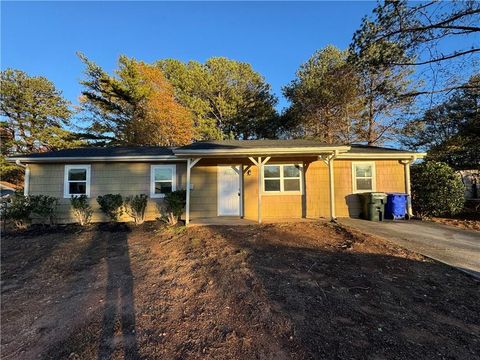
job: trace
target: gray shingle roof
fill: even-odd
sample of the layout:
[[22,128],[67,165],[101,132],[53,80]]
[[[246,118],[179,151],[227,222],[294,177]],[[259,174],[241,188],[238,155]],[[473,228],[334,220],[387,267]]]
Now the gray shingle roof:
[[308,140],[297,139],[293,140],[227,140],[205,141],[196,142],[179,148],[177,150],[205,150],[222,149],[226,150],[231,149],[240,149],[263,148],[285,148],[302,147],[309,148],[307,147],[338,146],[343,146],[340,144],[328,144],[313,140]]
[[224,150],[233,149],[284,148],[302,148],[317,147],[348,146],[352,146],[348,153],[373,153],[410,152],[405,150],[382,147],[356,144],[349,145],[345,144],[329,144],[314,140],[293,139],[295,140],[228,140],[204,141],[196,142],[176,149],[179,150],[209,150],[220,149]]
[[[336,145],[328,144],[313,140],[225,140],[223,141],[205,141],[193,143],[185,146],[176,148],[170,147],[143,146],[131,147],[90,147],[67,149],[47,152],[13,156],[12,158],[33,159],[78,158],[104,158],[127,157],[140,157],[171,156],[175,155],[176,150],[203,150],[207,152],[210,150],[225,150],[225,152],[236,149],[238,150],[278,148],[305,148],[308,152],[308,148],[313,148],[339,146],[346,146],[341,144]],[[367,154],[410,153],[414,154],[414,152],[396,149],[362,145],[351,145],[351,149],[346,153],[363,154]]]
[[15,157],[27,158],[32,159],[49,158],[90,157],[110,157],[133,156],[158,156],[173,155],[172,148],[168,147],[138,146],[140,147],[90,147],[78,148],[64,149],[56,151],[52,151],[41,153],[35,153],[23,155],[16,155]]

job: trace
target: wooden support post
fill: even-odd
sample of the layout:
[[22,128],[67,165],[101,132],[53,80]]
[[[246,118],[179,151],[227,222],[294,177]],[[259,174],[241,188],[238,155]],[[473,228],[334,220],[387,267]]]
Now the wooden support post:
[[258,171],[257,180],[258,178],[258,223],[261,224],[262,220],[262,195],[261,197],[262,189],[262,171],[263,167],[262,162],[262,158],[258,157],[257,167]]
[[334,155],[333,155],[328,158],[329,176],[329,186],[330,208],[330,215],[331,221],[336,221],[335,201],[334,180],[334,165],[333,161],[335,157]]
[[331,221],[336,221],[335,199],[334,180],[334,164],[333,160],[337,157],[339,151],[335,150],[333,153],[327,156],[322,155],[318,156],[319,160],[323,160],[328,167],[329,179],[329,197],[330,213],[330,217]]
[[187,161],[187,165],[186,186],[186,204],[185,221],[185,225],[188,226],[190,221],[190,198],[191,168],[191,161],[190,157]]
[[192,159],[188,158],[187,161],[187,166],[186,187],[186,203],[185,220],[185,224],[187,227],[190,221],[190,203],[191,181],[191,170],[194,166],[196,164],[202,159],[200,158]]
[[258,174],[257,173],[258,185],[258,224],[262,223],[262,204],[263,172],[263,165],[265,165],[271,158],[272,157],[267,157],[262,160],[261,156],[256,159],[252,157],[249,157],[250,161],[252,161],[253,164],[257,166]]

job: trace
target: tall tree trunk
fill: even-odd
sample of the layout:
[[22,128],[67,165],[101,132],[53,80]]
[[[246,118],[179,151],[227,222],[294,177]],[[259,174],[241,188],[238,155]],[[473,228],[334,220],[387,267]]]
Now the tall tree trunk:
[[368,122],[367,139],[367,143],[369,146],[374,145],[375,139],[376,141],[375,128],[375,117],[374,96],[374,88],[375,84],[374,83],[373,76],[370,76],[371,80],[370,85],[369,108],[368,113]]
[[374,112],[373,99],[370,99],[369,104],[368,124],[367,137],[367,144],[370,146],[374,144],[375,140],[375,131],[374,129],[375,125]]

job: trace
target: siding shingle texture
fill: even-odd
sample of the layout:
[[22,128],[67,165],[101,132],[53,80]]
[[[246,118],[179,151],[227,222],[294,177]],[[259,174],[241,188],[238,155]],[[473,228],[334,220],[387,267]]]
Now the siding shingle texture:
[[[262,217],[267,218],[311,217],[316,218],[329,216],[329,198],[328,169],[325,163],[314,158],[280,158],[274,162],[304,162],[306,167],[305,180],[305,195],[270,195],[262,197]],[[257,198],[258,194],[258,178],[257,168],[246,159],[213,160],[202,159],[192,170],[191,219],[217,216],[217,164],[243,164],[244,202],[244,218],[256,220],[258,212]],[[91,193],[90,202],[95,211],[93,221],[108,221],[100,211],[96,200],[97,196],[109,193],[119,193],[125,196],[143,193],[148,195],[150,190],[150,166],[156,162],[119,162],[95,163],[91,164]],[[74,218],[71,212],[69,199],[63,199],[64,164],[31,164],[30,194],[44,194],[59,198],[58,222],[73,222]],[[335,196],[336,212],[338,217],[352,216],[357,218],[361,209],[357,196],[352,193],[352,160],[334,160],[335,182]],[[398,160],[375,160],[377,191],[390,192],[405,192],[404,167]],[[149,199],[146,215],[146,220],[153,220],[159,216],[159,207],[162,203],[162,199]],[[186,162],[177,162],[177,189],[184,189],[186,181]],[[123,215],[122,220],[129,221],[130,217]],[[247,170],[251,170],[249,176]]]

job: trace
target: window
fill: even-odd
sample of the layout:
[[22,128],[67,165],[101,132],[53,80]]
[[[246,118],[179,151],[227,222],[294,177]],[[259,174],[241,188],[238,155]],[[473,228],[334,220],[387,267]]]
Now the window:
[[375,191],[375,164],[372,162],[353,162],[352,165],[352,170],[353,192],[356,193],[367,192],[371,191]]
[[151,165],[151,175],[150,198],[160,198],[164,197],[166,193],[169,193],[176,190],[176,165]]
[[64,182],[64,198],[68,198],[73,196],[86,195],[88,198],[90,195],[90,173],[91,169],[90,165],[65,165]]
[[264,192],[269,193],[295,193],[300,194],[302,190],[301,179],[301,165],[295,164],[282,164],[276,165],[272,164],[263,166],[264,186]]

